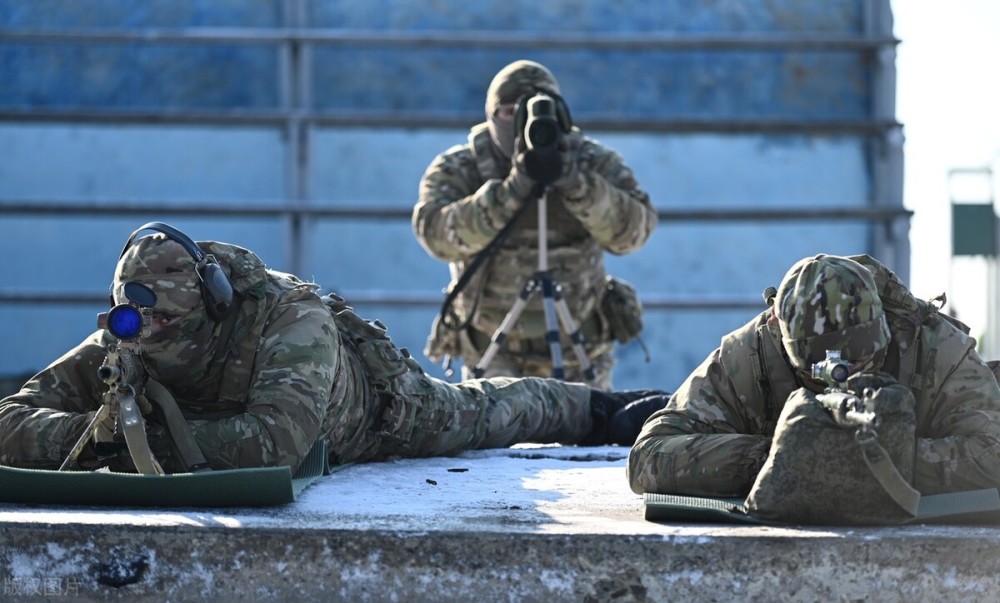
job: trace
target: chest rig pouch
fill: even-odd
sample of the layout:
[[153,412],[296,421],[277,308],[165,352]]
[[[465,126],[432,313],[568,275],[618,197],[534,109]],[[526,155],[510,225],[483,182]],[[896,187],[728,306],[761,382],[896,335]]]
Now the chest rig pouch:
[[605,283],[599,303],[599,311],[607,326],[610,337],[622,344],[628,343],[639,336],[643,328],[642,307],[635,287],[626,281],[607,275],[605,279]]
[[361,317],[341,297],[334,294],[327,294],[322,297],[324,302],[332,311],[338,328],[344,341],[354,349],[364,364],[369,375],[377,386],[387,387],[392,379],[408,371],[415,362],[410,358],[407,350],[398,348],[387,335],[387,327],[378,320],[368,320]]

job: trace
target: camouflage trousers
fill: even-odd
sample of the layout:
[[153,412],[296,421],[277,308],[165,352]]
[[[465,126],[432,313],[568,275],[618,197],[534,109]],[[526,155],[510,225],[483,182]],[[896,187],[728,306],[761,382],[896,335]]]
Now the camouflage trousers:
[[377,441],[370,449],[369,458],[356,460],[379,460],[401,457],[445,456],[471,449],[507,447],[521,442],[574,444],[587,436],[593,427],[589,388],[580,384],[541,378],[484,378],[453,384],[428,376],[419,371],[411,371],[394,379],[390,398],[381,416],[369,433]]

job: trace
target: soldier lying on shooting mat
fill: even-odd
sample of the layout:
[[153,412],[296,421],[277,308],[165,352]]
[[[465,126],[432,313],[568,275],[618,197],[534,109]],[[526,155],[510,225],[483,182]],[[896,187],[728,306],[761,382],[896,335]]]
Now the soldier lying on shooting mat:
[[[140,407],[149,410],[147,398],[172,395],[197,446],[212,469],[288,465],[294,471],[317,440],[325,437],[332,463],[453,454],[466,449],[507,446],[521,442],[555,442],[590,446],[614,441],[631,445],[641,423],[665,397],[651,398],[622,410],[626,404],[660,391],[601,393],[582,384],[535,378],[495,378],[451,384],[426,376],[414,360],[392,343],[381,324],[360,319],[339,297],[317,295],[318,286],[267,268],[252,251],[227,243],[193,241],[166,224],[150,223],[132,233],[116,268],[112,290],[114,304],[146,304],[151,321],[136,341],[144,373],[135,392]],[[0,401],[0,464],[29,468],[58,468],[94,416],[109,385],[97,375],[114,337],[100,329],[26,383],[19,392]],[[101,419],[76,459],[83,469],[135,470],[113,416]],[[188,471],[169,432],[151,412],[144,417],[150,447],[166,473]],[[161,233],[136,238],[145,229]]]
[[[641,309],[634,287],[605,273],[604,251],[623,256],[644,246],[658,221],[649,197],[618,153],[573,128],[555,76],[543,65],[522,59],[501,68],[489,85],[486,96],[486,121],[473,127],[465,144],[457,145],[438,155],[425,171],[411,219],[416,238],[431,256],[449,263],[455,302],[434,322],[425,353],[432,361],[452,356],[463,360],[463,376],[469,378],[489,347],[490,340],[521,295],[523,285],[539,263],[542,244],[535,201],[541,176],[532,167],[533,150],[527,149],[524,130],[518,131],[520,109],[536,94],[554,98],[566,133],[558,138],[559,174],[547,189],[545,242],[549,271],[562,288],[562,296],[583,338],[585,351],[595,373],[589,384],[611,390],[614,341],[624,343],[638,336],[642,328]],[[541,299],[534,297],[508,333],[499,352],[485,369],[481,376],[552,376],[553,363]],[[566,353],[565,379],[586,382],[586,374],[575,355]],[[510,222],[509,236],[496,247],[495,242]],[[562,349],[571,350],[569,333],[562,333]],[[476,257],[485,252],[493,254],[480,268]]]
[[[899,506],[911,506],[920,495],[998,487],[1000,483],[1000,387],[990,367],[980,357],[965,325],[939,312],[944,296],[927,301],[917,299],[887,267],[870,257],[819,255],[801,260],[791,268],[776,291],[771,287],[765,294],[771,307],[741,328],[723,337],[721,345],[691,374],[663,408],[649,417],[629,455],[628,479],[634,492],[723,497],[746,497],[751,515],[814,522],[876,523],[906,518]],[[824,358],[838,355],[847,366],[836,387],[818,378]],[[845,429],[844,407],[828,412],[836,401],[865,402],[851,428]],[[887,452],[869,455],[868,444]],[[865,416],[876,419],[865,427]]]

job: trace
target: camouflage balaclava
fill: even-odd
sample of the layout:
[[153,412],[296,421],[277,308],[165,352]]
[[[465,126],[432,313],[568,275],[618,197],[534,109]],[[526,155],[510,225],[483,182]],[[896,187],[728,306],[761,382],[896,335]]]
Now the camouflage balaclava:
[[219,342],[220,325],[210,317],[203,300],[194,259],[180,244],[160,234],[142,237],[126,251],[116,267],[113,294],[115,303],[125,303],[124,286],[126,282],[138,282],[152,289],[158,298],[152,312],[183,317],[160,331],[141,338],[140,355],[150,376],[166,384],[182,380],[188,382],[195,381],[205,376],[216,353]]
[[542,92],[552,95],[560,95],[558,83],[552,73],[541,64],[527,60],[518,60],[506,66],[497,73],[488,88],[485,108],[490,134],[494,143],[506,157],[513,157],[516,134],[513,120],[507,120],[496,117],[497,109],[500,105],[514,103],[524,96]]
[[811,375],[812,365],[823,360],[828,350],[839,350],[846,361],[853,363],[867,361],[864,370],[877,370],[881,365],[890,337],[887,321],[873,276],[865,267],[847,258],[822,254],[798,261],[783,278],[775,299],[775,310],[781,332],[783,345],[791,362],[801,375]]

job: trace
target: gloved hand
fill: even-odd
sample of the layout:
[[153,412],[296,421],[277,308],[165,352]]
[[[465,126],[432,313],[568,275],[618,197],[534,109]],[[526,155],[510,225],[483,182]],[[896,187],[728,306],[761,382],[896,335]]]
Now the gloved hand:
[[530,199],[537,183],[530,171],[528,164],[528,152],[522,137],[518,135],[515,141],[515,150],[510,171],[504,181],[503,186],[508,192],[510,197],[518,201],[518,207],[525,201]]
[[[90,469],[102,467],[109,467],[114,471],[120,463],[119,458],[129,456],[121,453],[128,449],[124,434],[119,428],[117,418],[119,412],[117,408],[108,408],[94,412],[102,415],[94,426],[90,446],[90,454],[81,454],[79,464],[83,467]],[[152,412],[152,406],[144,395],[140,394],[135,397],[136,404],[143,417]],[[130,461],[125,464],[131,466]]]
[[875,390],[897,384],[897,381],[892,375],[882,372],[862,372],[851,375],[846,382],[847,389],[860,394],[867,388]]
[[893,376],[882,372],[858,373],[850,377],[847,382],[848,387],[858,395],[862,396],[868,394],[872,403],[874,411],[878,414],[883,424],[901,414],[905,416],[912,414],[916,403],[913,393],[906,386],[899,384]]
[[913,394],[908,387],[901,385],[890,373],[870,372],[851,375],[847,380],[847,388],[860,396],[864,396],[867,389],[870,393],[875,412],[883,415],[909,411],[916,403]]
[[[99,431],[102,438],[112,438],[98,441],[96,432],[90,446],[85,447],[78,458],[78,465],[85,470],[95,470],[104,468],[113,472],[138,473],[129,451],[123,435],[115,436],[114,421],[109,425],[101,425]],[[148,417],[145,423],[146,437],[155,459],[167,473],[187,472],[188,468],[184,464],[174,445],[166,428]],[[106,435],[110,432],[111,436]]]
[[112,412],[108,408],[94,412],[103,415],[96,423],[92,432],[90,445],[84,448],[78,460],[81,467],[92,469],[107,465],[108,459],[116,458],[126,447],[124,436],[117,430],[116,411]]
[[561,138],[559,144],[559,152],[560,174],[558,178],[552,182],[552,187],[558,190],[571,201],[582,197],[586,194],[587,186],[586,178],[580,169],[580,152],[583,138],[581,133],[576,129]]
[[529,150],[519,154],[518,161],[522,164],[529,177],[536,182],[543,185],[550,185],[560,177],[562,170],[562,160],[561,153],[544,153],[534,150]]
[[106,409],[99,411],[95,411],[95,414],[103,412],[104,416],[95,424],[92,436],[93,443],[106,443],[115,441],[116,423],[116,418]]
[[646,419],[654,412],[664,407],[671,394],[660,390],[628,390],[612,392],[591,388],[590,401],[593,429],[578,445],[591,446],[609,444],[632,445]]
[[[513,168],[519,170],[531,180],[533,185],[538,184],[544,186],[550,185],[559,178],[562,172],[562,157],[560,149],[529,149],[523,133],[519,133],[515,140],[515,155],[513,159]],[[529,191],[528,196],[533,192],[537,195],[542,191]]]

